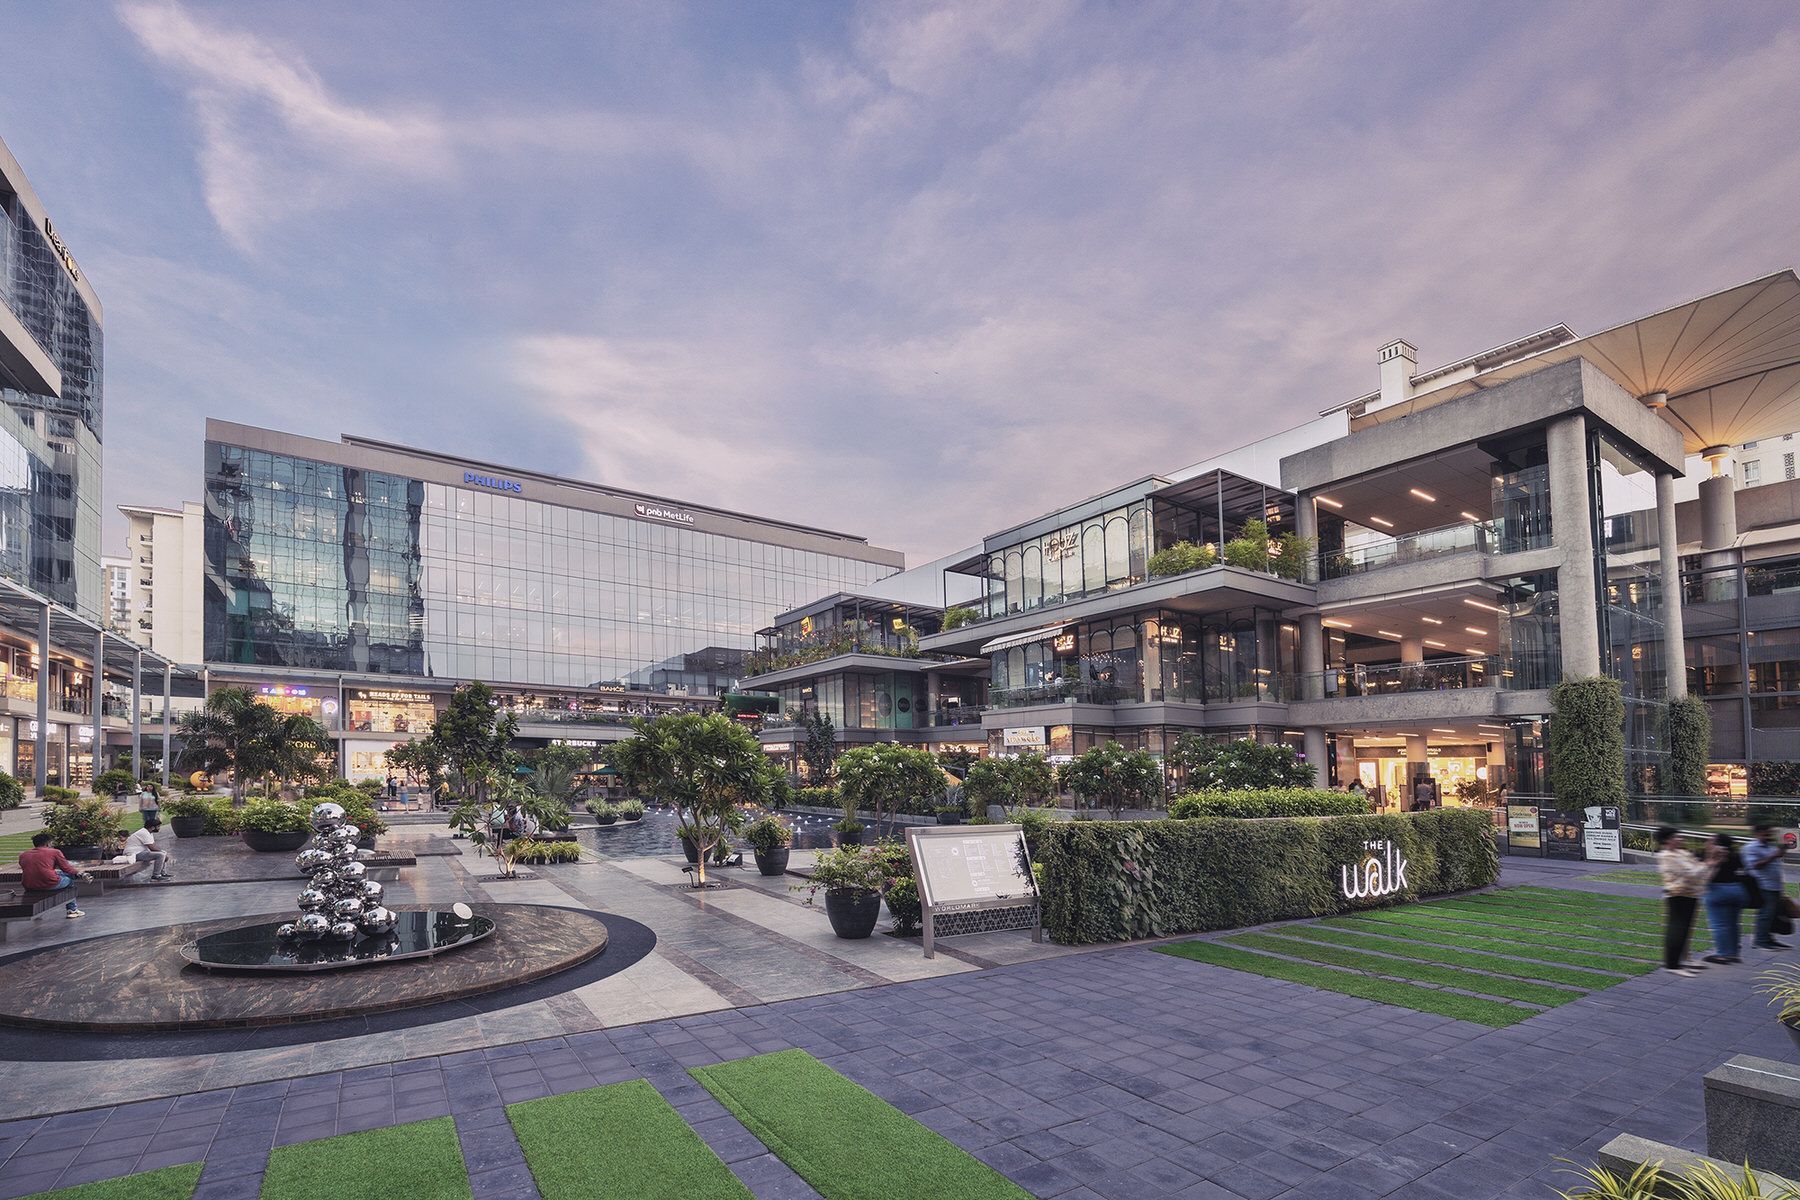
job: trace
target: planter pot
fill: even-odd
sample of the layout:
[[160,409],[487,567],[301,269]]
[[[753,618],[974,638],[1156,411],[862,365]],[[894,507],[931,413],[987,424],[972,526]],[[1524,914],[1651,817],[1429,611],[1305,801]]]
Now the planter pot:
[[936,822],[941,826],[953,826],[963,824],[963,814],[959,812],[941,813],[936,814]]
[[1800,1050],[1800,1023],[1788,1022],[1782,1022],[1788,1034],[1795,1044],[1797,1050]]
[[66,858],[72,861],[89,861],[101,858],[101,846],[92,844],[85,845],[60,845],[56,847]]
[[179,839],[190,839],[205,836],[207,817],[202,816],[180,816],[171,818],[171,826],[174,836]]
[[619,818],[615,813],[611,815],[596,815],[596,820],[599,826],[610,826],[616,823]]
[[840,830],[834,830],[835,835],[839,846],[859,846],[863,844],[864,830],[860,829],[852,832]]
[[697,864],[699,860],[698,847],[692,839],[683,836],[680,840],[687,862],[691,864]]
[[783,875],[787,869],[790,852],[790,847],[781,847],[765,852],[760,850],[755,852],[755,861],[760,874],[767,877],[773,877]]
[[357,846],[359,850],[374,851],[375,847],[375,834],[367,834],[358,839]]
[[879,892],[842,889],[827,889],[825,905],[828,918],[837,937],[850,940],[867,939],[872,935],[880,913],[882,898]]
[[618,819],[621,823],[630,824],[640,823],[642,819],[642,815],[636,816],[626,816],[621,814]]
[[252,850],[260,852],[291,852],[299,850],[311,836],[309,831],[304,830],[277,832],[267,832],[252,830],[243,830],[241,834],[243,840]]

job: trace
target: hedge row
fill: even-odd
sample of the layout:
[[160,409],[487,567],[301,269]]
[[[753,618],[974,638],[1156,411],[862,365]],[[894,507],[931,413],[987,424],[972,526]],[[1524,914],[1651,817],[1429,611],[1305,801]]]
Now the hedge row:
[[[1216,819],[1057,823],[1041,834],[1038,860],[1044,865],[1044,928],[1062,944],[1098,943],[1247,926],[1272,921],[1334,914],[1489,885],[1498,878],[1499,865],[1490,816],[1479,810],[1451,809],[1400,815],[1370,815],[1252,821]],[[1366,841],[1391,840],[1407,860],[1405,891],[1378,899],[1351,901],[1340,895],[1340,869],[1364,862]]]
[[1292,788],[1217,792],[1198,792],[1180,795],[1171,802],[1169,810],[1171,818],[1186,819],[1211,816],[1241,818],[1258,818],[1361,815],[1370,812],[1370,802],[1365,795],[1310,789]]

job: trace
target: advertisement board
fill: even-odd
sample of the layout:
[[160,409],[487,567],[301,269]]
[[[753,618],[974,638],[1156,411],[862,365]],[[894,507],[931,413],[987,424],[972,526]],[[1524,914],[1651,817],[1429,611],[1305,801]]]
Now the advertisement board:
[[1038,726],[1034,727],[1008,728],[1003,730],[1003,745],[1007,747],[1043,747],[1047,744],[1046,727]]
[[1622,862],[1621,809],[1617,806],[1587,806],[1584,811],[1583,834],[1584,857],[1589,861]]
[[1507,805],[1507,846],[1510,853],[1542,853],[1542,842],[1538,806],[1526,804]]
[[906,831],[921,903],[924,957],[933,958],[937,919],[942,916],[1005,909],[1032,909],[1033,941],[1042,941],[1037,887],[1022,826],[1013,824],[970,827],[913,826]]
[[1580,861],[1583,857],[1583,822],[1573,814],[1551,809],[1540,809],[1543,855],[1548,858]]

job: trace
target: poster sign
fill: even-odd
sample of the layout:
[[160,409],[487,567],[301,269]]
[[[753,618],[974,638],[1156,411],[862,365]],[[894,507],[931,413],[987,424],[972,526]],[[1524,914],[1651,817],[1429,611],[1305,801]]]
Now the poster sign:
[[1008,728],[1003,730],[1003,745],[1007,747],[1044,747],[1047,743],[1046,728],[1041,726],[1036,727]]
[[1515,804],[1507,806],[1507,843],[1509,852],[1533,852],[1542,853],[1543,846],[1540,828],[1539,808],[1535,805]]
[[934,955],[935,919],[950,915],[1006,909],[1031,909],[1034,941],[1042,941],[1039,899],[1023,828],[1016,824],[976,826],[917,826],[907,829],[907,841],[915,872],[922,909],[924,954],[928,958]]
[[1583,836],[1584,857],[1590,861],[1618,863],[1622,861],[1621,813],[1618,806],[1587,806],[1584,811]]
[[1549,809],[1540,809],[1544,858],[1581,861],[1583,857],[1583,822],[1572,814]]

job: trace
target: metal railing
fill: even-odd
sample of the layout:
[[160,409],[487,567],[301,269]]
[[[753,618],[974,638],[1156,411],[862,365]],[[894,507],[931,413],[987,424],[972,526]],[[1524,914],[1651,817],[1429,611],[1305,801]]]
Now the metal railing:
[[1340,578],[1386,567],[1465,553],[1510,553],[1551,545],[1550,531],[1527,523],[1493,519],[1441,526],[1400,535],[1390,540],[1320,556],[1318,570],[1320,578]]

